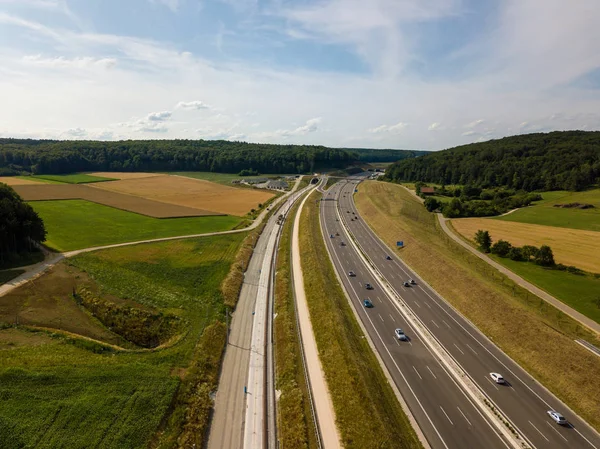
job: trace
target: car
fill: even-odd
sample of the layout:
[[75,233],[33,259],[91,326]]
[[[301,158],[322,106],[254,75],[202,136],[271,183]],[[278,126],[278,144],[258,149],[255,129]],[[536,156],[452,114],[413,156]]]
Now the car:
[[349,271],[348,274],[349,277],[355,277],[356,275],[353,271]]
[[339,222],[339,220],[340,219],[336,218],[336,221]]
[[341,241],[343,242],[340,242],[340,246],[346,246],[345,242]]
[[406,341],[409,339],[401,328],[397,328],[396,330],[395,328],[395,335],[398,340],[402,341]]
[[372,302],[368,299],[364,299],[363,304],[365,308],[372,308],[373,306]]
[[564,416],[558,412],[553,410],[548,410],[547,413],[550,417],[552,419],[558,424],[561,425],[566,425],[568,422]]
[[386,256],[386,260],[392,260],[391,256],[387,255]]
[[353,215],[356,215],[355,212],[352,212]]
[[409,287],[410,286],[409,282],[406,282],[406,280],[403,284],[404,287]]
[[354,218],[352,218],[351,221],[354,221]]
[[334,238],[334,235],[332,234],[330,234],[330,238]]
[[365,283],[365,288],[368,290],[372,290],[373,288],[373,286],[369,283]]
[[338,236],[339,236],[339,232],[336,232],[335,235]]
[[347,211],[347,213],[350,213],[350,211]]
[[505,381],[501,374],[493,372],[492,373],[491,371],[490,376],[494,381],[495,383],[500,384],[505,384]]
[[409,282],[411,285],[416,285],[416,281],[414,279],[410,279]]

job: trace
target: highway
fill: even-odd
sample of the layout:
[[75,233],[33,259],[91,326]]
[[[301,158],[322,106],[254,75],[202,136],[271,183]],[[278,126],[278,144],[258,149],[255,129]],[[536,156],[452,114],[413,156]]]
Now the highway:
[[[448,373],[443,365],[403,317],[414,315],[445,351],[463,370],[477,387],[524,437],[529,445],[536,448],[573,448],[600,449],[600,436],[561,402],[532,378],[430,288],[396,256],[395,252],[384,245],[360,217],[353,201],[353,193],[359,181],[337,183],[331,187],[321,203],[321,224],[334,264],[359,315],[393,378],[432,447],[437,448],[484,448],[507,447],[507,439],[500,435]],[[378,278],[369,270],[362,257],[348,239],[343,224],[383,278]],[[555,409],[564,414],[572,425],[566,427],[560,426],[553,422],[545,412],[550,409]],[[412,338],[409,343],[396,341],[393,330],[399,326]],[[500,372],[507,381],[507,385],[497,385],[490,379],[489,372]],[[364,298],[369,298],[375,306],[370,309],[363,308]],[[403,282],[411,278],[417,281],[416,285],[404,287]],[[364,286],[367,282],[373,284],[374,290],[366,290]],[[384,285],[394,293],[390,296],[384,290]],[[348,271],[355,271],[356,277],[348,277]],[[341,240],[345,240],[346,246],[341,246]]]

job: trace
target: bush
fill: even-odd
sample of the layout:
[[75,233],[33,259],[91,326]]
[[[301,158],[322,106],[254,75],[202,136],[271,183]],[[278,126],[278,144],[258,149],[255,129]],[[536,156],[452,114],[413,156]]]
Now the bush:
[[443,205],[443,203],[439,201],[434,198],[429,197],[425,199],[424,204],[425,208],[430,212],[436,211],[436,210],[440,209]]
[[508,255],[508,256],[511,260],[518,261],[523,261],[525,260],[523,256],[521,248],[517,247],[513,247],[509,250]]
[[542,245],[537,254],[535,258],[535,263],[539,265],[544,266],[550,267],[555,265],[552,249],[546,245]]
[[478,230],[475,235],[474,241],[478,244],[480,250],[486,253],[488,253],[491,251],[492,239],[488,231]]
[[491,248],[491,252],[501,257],[507,257],[512,248],[512,246],[509,242],[502,240],[498,240]]

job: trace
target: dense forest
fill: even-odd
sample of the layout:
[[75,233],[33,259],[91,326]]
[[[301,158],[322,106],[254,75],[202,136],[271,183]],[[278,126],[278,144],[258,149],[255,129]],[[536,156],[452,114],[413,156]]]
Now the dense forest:
[[26,204],[16,192],[10,187],[0,182],[0,268],[8,265],[13,261],[26,258],[21,257],[23,253],[36,252],[37,248],[33,243],[40,243],[44,241],[46,237],[46,231],[43,222],[30,205]]
[[[167,140],[102,142],[98,141],[62,141],[19,139],[0,139],[0,176],[28,173],[39,174],[58,174],[91,171],[203,171],[237,173],[245,169],[251,169],[260,173],[305,173],[325,169],[344,168],[358,161],[368,160],[378,150],[353,150],[329,148],[321,146],[254,144],[242,142],[198,140]],[[381,157],[391,160],[397,160],[403,157],[415,157],[420,152],[387,149]]]
[[404,159],[418,157],[429,153],[431,152],[420,150],[404,150],[382,149],[345,148],[341,148],[344,150],[357,155],[357,159],[362,162],[395,162]]
[[393,181],[421,181],[447,185],[455,184],[476,186],[481,188],[502,187],[528,191],[543,190],[581,190],[597,183],[600,176],[600,132],[568,131],[511,136],[501,139],[461,146],[429,154],[422,157],[403,160],[391,165],[386,171],[385,179]]

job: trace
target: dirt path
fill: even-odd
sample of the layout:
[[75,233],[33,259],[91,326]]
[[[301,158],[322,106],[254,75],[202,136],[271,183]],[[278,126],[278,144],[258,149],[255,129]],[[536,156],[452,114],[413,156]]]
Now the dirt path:
[[463,247],[498,270],[516,283],[568,315],[593,331],[600,334],[600,324],[573,309],[564,303],[516,274],[487,256],[468,244],[460,237],[453,232],[447,225],[447,220],[442,215],[438,213],[438,220],[442,228],[447,235]]
[[296,296],[298,315],[302,340],[312,393],[314,400],[315,410],[324,449],[341,448],[341,439],[335,421],[335,414],[330,394],[320,360],[311,322],[304,287],[304,283],[300,259],[299,234],[299,223],[303,207],[310,195],[307,195],[301,204],[295,218],[293,231],[292,244],[293,280]]

